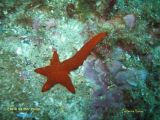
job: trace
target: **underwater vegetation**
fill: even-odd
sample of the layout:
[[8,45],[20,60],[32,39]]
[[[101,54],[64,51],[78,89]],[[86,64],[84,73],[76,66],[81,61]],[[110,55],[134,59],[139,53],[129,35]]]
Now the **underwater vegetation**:
[[[1,0],[0,5],[0,86],[1,90],[0,97],[0,120],[17,120],[21,119],[34,120],[158,120],[160,116],[160,38],[160,0],[68,0]],[[47,78],[49,76],[55,80],[51,73],[55,70],[56,66],[54,62],[62,61],[64,67],[69,69],[70,73],[58,75],[57,73],[65,69],[56,70],[55,75],[59,83],[63,81],[66,76],[73,81],[68,88],[70,92],[67,91],[66,88],[58,84],[53,87],[48,84],[45,90],[51,89],[45,92],[41,92],[41,87],[47,82]],[[39,67],[51,65],[51,70],[45,70]],[[47,77],[39,75],[34,72],[34,69],[39,73],[48,75]],[[106,37],[101,33],[108,33]],[[69,85],[66,80],[64,85]],[[97,34],[99,39],[95,38]],[[94,44],[91,45],[87,43],[94,43]],[[53,85],[54,83],[48,80]]]

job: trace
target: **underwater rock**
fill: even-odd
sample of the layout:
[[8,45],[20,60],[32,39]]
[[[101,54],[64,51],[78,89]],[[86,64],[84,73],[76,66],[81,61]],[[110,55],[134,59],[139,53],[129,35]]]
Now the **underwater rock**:
[[119,61],[115,60],[114,59],[111,63],[107,64],[107,66],[109,70],[110,73],[112,73],[112,75],[116,75],[118,71],[119,73],[120,69],[121,71],[122,69],[123,64]]
[[118,72],[116,76],[115,77],[116,81],[115,79],[115,83],[119,86],[132,87],[137,87],[138,84],[143,84],[145,81],[147,77],[148,72],[145,70],[138,70],[134,68],[131,68],[131,69],[124,71],[122,71]]
[[[102,96],[96,97],[98,96],[94,96],[93,104],[93,108],[96,112],[97,113],[105,112],[109,110],[109,109],[112,110],[117,110],[123,107],[123,94],[121,90],[119,88],[115,87],[114,88],[107,90],[109,91],[105,91],[104,90],[103,94],[100,95]],[[104,89],[100,90],[101,91],[103,91],[103,90]]]
[[131,29],[135,26],[136,20],[136,18],[134,14],[129,14],[125,16],[124,15],[123,19],[127,27],[129,27]]
[[39,19],[34,19],[32,24],[32,28],[36,31],[39,29],[41,24]]
[[89,60],[85,61],[84,66],[84,76],[87,78],[88,82],[99,86],[100,87],[105,88],[103,89],[107,89],[108,79],[108,70],[106,64],[102,62],[102,61],[98,59],[97,60],[95,59],[91,59],[93,60]]
[[117,87],[115,87],[113,88],[106,92],[108,93],[106,95],[108,100],[109,106],[115,109],[121,108],[123,105],[123,92],[121,91],[122,90]]
[[94,91],[93,95],[94,93],[94,97],[100,97],[104,95],[106,91],[103,89],[96,89],[98,90]]
[[45,25],[47,30],[49,30],[51,28],[56,26],[56,20],[53,18],[52,18],[47,21],[45,21]]
[[96,69],[95,70],[98,72],[103,74],[107,72],[108,69],[107,68],[106,64],[105,64],[99,59],[95,61],[95,66],[98,66],[94,68]]
[[93,98],[92,105],[93,114],[90,118],[89,120],[101,120],[104,114],[110,111],[116,112],[116,111],[120,110],[124,107],[123,98],[123,94],[122,90],[117,87],[112,88],[107,90],[103,90],[105,89],[101,88],[95,91],[95,94],[93,94]]
[[124,59],[124,55],[125,53],[123,49],[119,47],[118,47],[114,49],[112,53],[112,58],[114,58],[116,60],[123,60]]
[[94,115],[93,114],[89,120],[100,120],[101,118],[100,114],[96,113]]
[[85,60],[84,67],[84,75],[87,79],[88,80],[92,80],[88,82],[94,83],[95,83],[95,82],[98,78],[97,74],[98,74],[94,69],[94,64],[95,60],[94,59],[86,61]]

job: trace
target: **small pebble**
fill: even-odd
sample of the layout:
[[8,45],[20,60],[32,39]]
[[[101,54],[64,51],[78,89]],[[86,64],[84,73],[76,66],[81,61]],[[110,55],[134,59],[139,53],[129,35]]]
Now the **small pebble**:
[[129,27],[131,29],[135,26],[136,20],[136,18],[134,14],[129,14],[125,16],[124,15],[123,19],[127,27]]

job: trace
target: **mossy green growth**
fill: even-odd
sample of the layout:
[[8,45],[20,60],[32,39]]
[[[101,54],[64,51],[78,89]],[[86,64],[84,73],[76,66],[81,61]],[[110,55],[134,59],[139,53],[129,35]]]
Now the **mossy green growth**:
[[153,62],[154,66],[158,66],[157,67],[159,66],[160,68],[160,46],[157,47],[153,49],[152,49],[151,53],[153,58]]
[[0,71],[1,87],[1,105],[0,109],[1,109],[3,113],[1,117],[2,120],[8,119],[12,119],[15,118],[15,113],[18,111],[11,111],[7,109],[14,107],[18,107],[18,103],[26,102],[29,96],[26,94],[22,92],[18,92],[21,91],[23,91],[23,87],[22,87],[25,82],[24,81],[19,79],[19,73],[22,69],[23,65],[24,66],[22,61],[19,59],[18,59],[16,54],[13,54],[9,52],[3,51],[1,51],[0,67]]
[[77,13],[79,14],[80,18],[80,20],[85,21],[89,18],[87,17],[90,17],[90,14],[94,12],[95,12],[95,10],[96,0],[78,0],[77,9]]
[[160,7],[160,0],[145,0],[145,3],[144,1],[142,5],[143,15],[142,16],[147,20],[152,23],[159,23],[160,19],[160,11],[159,13]]

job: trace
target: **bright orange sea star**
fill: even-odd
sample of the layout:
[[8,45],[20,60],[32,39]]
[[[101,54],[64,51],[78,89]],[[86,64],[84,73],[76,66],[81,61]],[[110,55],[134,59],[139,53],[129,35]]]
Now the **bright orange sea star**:
[[84,61],[98,42],[99,42],[108,34],[104,32],[102,32],[95,36],[86,43],[75,55],[68,59],[63,61],[64,62],[60,62],[59,59],[58,55],[56,51],[54,51],[53,57],[50,62],[50,65],[43,67],[35,69],[35,73],[36,72],[47,77],[47,81],[42,88],[42,92],[44,92],[50,89],[55,85],[59,83],[60,84],[67,88],[71,93],[75,93],[75,89],[69,76],[70,71],[77,69]]

